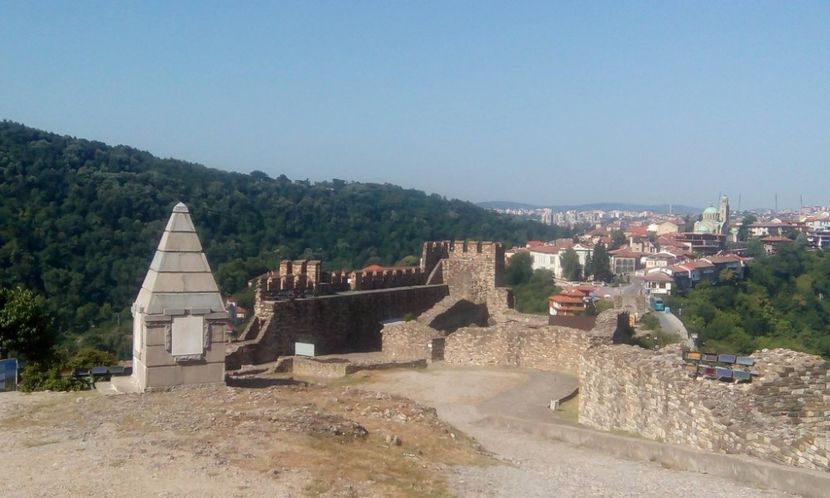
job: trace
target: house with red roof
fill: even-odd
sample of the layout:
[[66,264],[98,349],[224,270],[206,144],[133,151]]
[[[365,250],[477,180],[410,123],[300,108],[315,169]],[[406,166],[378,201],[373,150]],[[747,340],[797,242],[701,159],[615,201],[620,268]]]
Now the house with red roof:
[[553,316],[574,316],[583,314],[586,308],[585,299],[584,297],[571,294],[567,294],[563,290],[563,293],[555,295],[549,297],[549,313]]
[[611,258],[611,270],[614,275],[632,275],[641,268],[641,260],[644,255],[640,252],[631,250],[628,246],[608,252]]
[[659,269],[655,269],[646,273],[644,280],[647,291],[651,294],[655,294],[670,295],[672,292],[672,288],[674,281],[673,277],[666,271]]
[[779,247],[783,245],[788,245],[793,243],[793,240],[786,237],[773,235],[775,236],[762,237],[761,241],[763,245],[766,255],[773,255],[777,253]]

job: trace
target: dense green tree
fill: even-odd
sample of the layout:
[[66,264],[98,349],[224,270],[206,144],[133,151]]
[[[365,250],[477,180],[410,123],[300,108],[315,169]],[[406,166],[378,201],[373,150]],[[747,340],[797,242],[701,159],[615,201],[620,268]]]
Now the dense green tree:
[[247,287],[247,280],[274,267],[281,258],[322,257],[326,270],[359,268],[371,260],[388,267],[408,255],[420,255],[420,244],[426,240],[468,239],[501,241],[509,246],[536,239],[547,240],[570,235],[569,231],[484,210],[470,203],[394,186],[333,180],[329,182],[292,181],[283,175],[275,179],[260,170],[249,174],[231,173],[171,159],[160,159],[140,150],[51,134],[6,121],[0,122],[0,271],[0,285],[10,287],[21,285],[45,297],[45,309],[54,317],[66,343],[106,349],[124,356],[129,355],[129,306],[135,298],[173,205],[180,200],[188,205],[222,294],[232,295]]
[[594,248],[592,261],[593,265],[593,272],[595,279],[606,282],[610,282],[614,277],[610,265],[610,257],[603,243],[598,243]]
[[593,275],[595,271],[593,261],[592,255],[590,254],[586,256],[585,264],[583,270],[583,277],[587,279],[589,277]]
[[10,289],[0,288],[0,358],[4,358],[7,354],[12,353],[30,361],[39,361],[49,357],[54,343],[54,336],[50,319],[44,309],[42,299],[38,299],[34,293],[27,289],[17,287]]
[[527,281],[512,286],[514,294],[514,305],[517,311],[524,313],[541,314],[545,315],[549,313],[549,297],[554,294],[558,293],[559,289],[554,284],[553,277],[553,273],[548,270],[536,269],[532,274]]
[[748,237],[749,231],[750,226],[757,221],[757,217],[752,214],[748,214],[743,218],[740,226],[737,233],[737,237],[738,241],[746,241]]
[[582,270],[578,255],[574,249],[568,248],[560,254],[560,264],[562,267],[563,278],[569,281],[577,281],[581,279],[582,275]]
[[752,238],[747,240],[746,247],[746,256],[757,258],[765,255],[765,251],[762,242],[756,238]]
[[759,348],[784,347],[830,357],[830,301],[826,297],[830,291],[830,258],[824,251],[810,251],[794,244],[780,247],[776,255],[759,257],[750,263],[748,279],[738,281],[729,270],[722,271],[719,286],[700,284],[684,296],[671,296],[668,303],[674,310],[682,310],[681,318],[691,332],[697,334],[705,349],[748,353]]
[[614,230],[611,234],[611,242],[608,247],[609,250],[615,250],[621,247],[626,244],[626,238],[625,233],[621,230]]
[[527,252],[521,252],[512,256],[505,271],[505,283],[509,286],[513,286],[529,282],[530,279],[533,274],[532,263],[532,256]]

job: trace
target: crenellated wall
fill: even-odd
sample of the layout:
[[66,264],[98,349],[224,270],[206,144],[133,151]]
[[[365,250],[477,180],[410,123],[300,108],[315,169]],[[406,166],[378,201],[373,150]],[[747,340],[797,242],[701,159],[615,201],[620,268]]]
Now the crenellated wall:
[[819,357],[782,349],[759,351],[752,356],[757,360],[754,368],[760,375],[750,383],[736,384],[701,378],[693,379],[686,375],[680,349],[669,347],[656,352],[630,346],[603,346],[584,351],[581,358],[579,423],[605,430],[621,430],[636,433],[651,439],[722,453],[746,454],[768,461],[829,472],[828,437],[830,427],[830,397],[827,361]]
[[228,348],[227,369],[239,368],[243,364],[255,364],[275,361],[278,356],[293,355],[295,342],[307,342],[315,344],[315,354],[327,354],[360,351],[377,351],[381,349],[381,331],[383,321],[402,317],[407,314],[417,315],[432,307],[449,293],[446,285],[435,285],[352,292],[334,295],[275,301],[270,301],[270,314],[263,318],[257,316],[256,337],[247,332],[239,342],[231,343]]
[[420,267],[398,267],[375,271],[356,271],[349,273],[348,277],[351,290],[367,290],[424,285],[426,280],[426,276]]

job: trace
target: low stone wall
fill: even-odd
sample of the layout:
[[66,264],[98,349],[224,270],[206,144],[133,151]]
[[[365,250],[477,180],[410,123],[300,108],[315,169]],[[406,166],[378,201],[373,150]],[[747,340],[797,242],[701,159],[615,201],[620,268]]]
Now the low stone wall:
[[830,417],[827,362],[819,357],[787,350],[757,351],[755,369],[760,375],[750,383],[735,384],[700,378],[692,379],[686,375],[680,349],[671,347],[655,352],[631,346],[600,346],[587,351],[581,356],[579,423],[605,430],[622,430],[639,434],[647,438],[722,453],[746,454],[768,461],[829,472],[828,453],[828,421]]
[[616,325],[616,312],[611,312],[600,322],[604,327],[588,331],[547,325],[547,317],[506,313],[503,317],[504,321],[485,328],[472,327],[460,329],[447,337],[445,347],[444,358],[447,363],[472,365],[486,365],[531,368],[547,371],[556,371],[578,373],[580,369],[579,359],[583,352],[592,347],[612,343],[616,327],[606,326],[612,322]]
[[440,359],[435,357],[433,349],[433,340],[443,338],[445,334],[417,321],[413,320],[405,322],[396,322],[385,325],[381,332],[382,338],[382,349],[385,358],[395,361],[422,359],[427,360]]
[[308,377],[331,378],[337,378],[344,377],[347,373],[347,367],[351,364],[348,360],[342,359],[334,359],[318,360],[310,358],[295,356],[292,365],[292,371],[294,375]]
[[341,378],[359,371],[368,370],[380,370],[398,368],[424,368],[428,365],[425,359],[405,361],[355,363],[349,360],[341,358],[315,358],[295,356],[292,362],[292,375],[303,377],[330,378]]

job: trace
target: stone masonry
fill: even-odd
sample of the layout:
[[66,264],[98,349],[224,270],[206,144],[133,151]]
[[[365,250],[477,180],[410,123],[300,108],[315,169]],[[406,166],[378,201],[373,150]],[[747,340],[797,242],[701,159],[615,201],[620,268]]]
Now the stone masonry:
[[319,260],[283,261],[276,271],[268,272],[250,283],[255,286],[255,317],[239,339],[229,347],[226,364],[229,369],[239,368],[243,364],[262,363],[276,360],[278,356],[292,355],[295,341],[315,343],[317,354],[380,350],[382,346],[380,331],[384,321],[403,318],[406,314],[419,315],[441,303],[435,318],[449,330],[471,323],[480,323],[486,320],[488,310],[502,312],[509,309],[509,289],[496,287],[501,281],[504,265],[504,251],[501,244],[490,242],[441,241],[424,243],[420,267],[411,269],[392,269],[374,272],[322,272]]
[[726,383],[703,378],[693,379],[686,375],[680,349],[671,347],[655,352],[631,346],[602,346],[585,350],[581,358],[579,423],[605,430],[621,430],[639,434],[647,438],[716,452],[746,454],[768,461],[830,472],[828,461],[828,440],[830,413],[830,394],[827,362],[819,357],[782,349],[755,352],[757,377],[751,383],[741,384]]
[[517,314],[507,315],[506,320],[487,327],[474,327],[461,329],[449,335],[446,340],[444,358],[447,363],[459,364],[503,366],[578,373],[580,367],[579,358],[587,349],[604,344],[612,344],[616,327],[616,317],[620,311],[607,310],[598,318],[598,326],[588,332],[564,327],[548,326],[546,317]]

